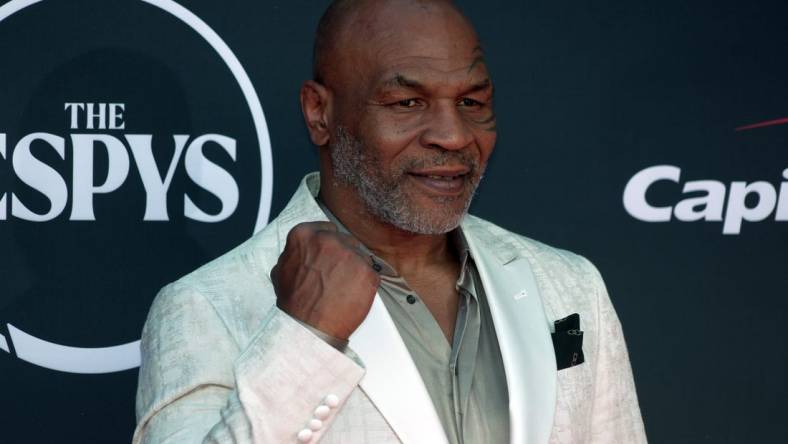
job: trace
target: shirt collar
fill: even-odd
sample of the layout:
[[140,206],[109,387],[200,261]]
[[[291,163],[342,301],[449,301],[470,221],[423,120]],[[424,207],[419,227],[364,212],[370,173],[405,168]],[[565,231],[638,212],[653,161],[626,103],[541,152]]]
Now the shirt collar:
[[450,232],[450,241],[454,243],[455,250],[458,254],[461,262],[461,269],[456,285],[456,290],[463,290],[468,293],[474,298],[476,298],[475,284],[472,277],[473,260],[469,246],[466,240],[465,235],[460,227]]
[[[469,269],[472,263],[471,252],[464,234],[460,226],[449,233],[449,239],[459,256],[461,264],[460,274],[456,283],[456,288],[465,290],[475,297],[474,287],[470,271]],[[369,256],[373,264],[378,264],[380,267],[380,272],[381,276],[395,279],[401,278],[396,270],[384,260],[376,255],[363,244],[361,244],[361,249],[364,254]],[[336,225],[340,233],[353,235],[328,208],[319,197],[316,197],[316,201],[330,222]]]

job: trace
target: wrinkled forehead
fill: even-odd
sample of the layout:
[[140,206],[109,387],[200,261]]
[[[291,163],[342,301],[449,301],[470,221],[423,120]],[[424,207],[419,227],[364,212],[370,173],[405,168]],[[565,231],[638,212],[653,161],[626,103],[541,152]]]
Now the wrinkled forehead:
[[344,37],[345,51],[348,57],[346,74],[352,77],[361,77],[365,80],[374,82],[392,77],[395,72],[406,72],[414,76],[448,80],[466,77],[473,71],[483,69],[483,53],[473,27],[456,9],[441,4],[427,8],[409,7],[398,9],[395,2],[363,14],[348,23]]
[[470,57],[463,60],[457,59],[443,59],[419,57],[405,57],[390,64],[379,64],[375,70],[370,71],[367,84],[372,93],[382,93],[393,90],[404,89],[438,93],[442,91],[452,95],[455,90],[472,88],[479,90],[491,87],[491,80],[481,57]]

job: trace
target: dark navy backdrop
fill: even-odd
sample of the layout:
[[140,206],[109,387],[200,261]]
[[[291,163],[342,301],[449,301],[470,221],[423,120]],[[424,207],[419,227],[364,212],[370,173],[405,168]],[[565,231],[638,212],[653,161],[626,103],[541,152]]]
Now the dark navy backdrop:
[[[645,194],[650,205],[663,208],[705,193],[681,193],[687,181],[715,181],[723,184],[726,194],[706,201],[726,203],[734,182],[766,182],[742,201],[749,208],[770,204],[769,186],[777,199],[788,163],[788,124],[779,124],[788,114],[788,62],[786,58],[788,3],[776,0],[746,4],[731,1],[661,2],[468,0],[460,2],[481,33],[496,88],[499,142],[472,212],[519,233],[587,256],[600,268],[625,329],[649,440],[656,443],[784,442],[787,437],[784,326],[788,308],[788,224],[771,211],[744,221],[738,234],[723,234],[722,220],[647,222],[632,216],[623,205],[624,188],[635,174],[652,166],[671,165],[681,169],[679,181],[660,180]],[[249,107],[230,71],[203,38],[173,17],[138,0],[54,2],[46,0],[0,21],[0,134],[5,134],[7,148],[0,158],[0,251],[0,332],[9,344],[0,356],[0,442],[129,442],[134,423],[135,369],[93,375],[64,372],[34,365],[18,357],[8,324],[53,343],[79,347],[107,347],[136,340],[156,289],[225,251],[252,234],[262,193],[261,151]],[[304,173],[316,169],[317,158],[303,128],[297,96],[301,81],[309,76],[312,32],[326,1],[193,1],[179,3],[206,22],[230,47],[247,72],[264,109],[271,142],[273,177],[271,216],[279,213]],[[223,134],[237,141],[237,159],[216,144],[205,147],[205,157],[230,174],[241,193],[233,214],[214,224],[186,217],[184,193],[206,213],[216,214],[230,202],[192,182],[183,156],[176,164],[167,204],[169,221],[143,221],[147,197],[133,156],[127,178],[114,192],[94,194],[95,221],[71,220],[75,175],[92,173],[95,186],[102,184],[113,161],[98,148],[93,171],[75,170],[71,133],[112,134],[129,150],[126,134],[150,134],[159,174],[163,177],[175,150],[173,135]],[[20,139],[34,132],[48,132],[66,139],[64,156],[45,145],[34,145],[31,153],[62,176],[68,193],[65,209],[51,220],[34,223],[11,213],[11,192],[39,215],[47,212],[52,202],[22,179],[12,156]],[[70,127],[64,102],[125,102],[126,130],[100,131]],[[775,120],[775,124],[737,131],[741,126]]]

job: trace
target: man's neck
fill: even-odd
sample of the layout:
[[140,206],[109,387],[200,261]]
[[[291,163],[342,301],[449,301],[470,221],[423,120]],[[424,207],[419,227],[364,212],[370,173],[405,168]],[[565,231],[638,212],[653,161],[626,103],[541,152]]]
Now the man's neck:
[[355,237],[376,255],[384,260],[394,268],[400,274],[406,276],[431,267],[459,261],[450,243],[448,234],[441,234],[431,235],[408,232],[383,221],[372,215],[358,198],[337,198],[339,193],[324,193],[322,188],[319,197],[322,202],[345,227]]

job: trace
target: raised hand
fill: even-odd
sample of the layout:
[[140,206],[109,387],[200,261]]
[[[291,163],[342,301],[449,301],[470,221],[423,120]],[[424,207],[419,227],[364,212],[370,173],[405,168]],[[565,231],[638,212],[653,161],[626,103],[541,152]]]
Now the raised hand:
[[277,298],[277,305],[281,310],[335,338],[347,340],[363,321],[369,312],[381,278],[372,268],[371,258],[362,254],[360,241],[349,235],[338,232],[335,226],[328,222],[310,222],[297,225],[288,234],[285,247],[276,264],[270,272]]

